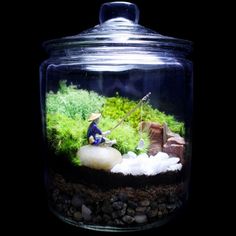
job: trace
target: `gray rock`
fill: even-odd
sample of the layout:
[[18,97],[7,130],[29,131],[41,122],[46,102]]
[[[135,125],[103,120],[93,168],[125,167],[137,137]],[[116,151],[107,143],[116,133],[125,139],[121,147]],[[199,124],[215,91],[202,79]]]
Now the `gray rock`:
[[160,211],[164,211],[166,208],[166,204],[162,203],[164,204],[160,204],[159,203],[158,208]]
[[146,213],[150,211],[151,209],[151,207],[149,205],[146,210]]
[[125,207],[119,211],[120,216],[124,216],[126,213],[127,206]]
[[115,219],[120,217],[120,215],[119,211],[115,211],[113,212],[112,213],[112,218]]
[[177,208],[183,207],[182,206],[182,201],[181,200],[177,200],[175,204],[176,204]]
[[166,201],[165,198],[158,198],[157,200],[157,204],[158,202],[159,204],[165,202]]
[[141,205],[139,206],[146,207],[150,205],[150,201],[148,200],[144,200],[139,203]]
[[68,205],[72,204],[71,203],[71,200],[65,200],[65,204]]
[[127,203],[130,208],[135,209],[136,209],[136,208],[138,205],[136,202],[132,201],[129,200]]
[[111,217],[109,215],[105,214],[103,215],[103,219],[106,223],[107,222],[111,220]]
[[154,209],[158,208],[158,204],[155,200],[154,202],[151,202],[150,205],[152,209]]
[[90,221],[92,217],[91,216],[92,212],[88,207],[83,204],[82,207],[82,217],[83,217],[85,221]]
[[114,202],[119,200],[120,199],[116,196],[112,196],[110,200],[110,202]]
[[78,212],[74,212],[73,217],[74,215],[75,220],[80,221],[82,219],[82,215],[81,212],[77,211]]
[[126,208],[123,208],[123,209],[116,211],[112,212],[112,218],[114,219],[124,216],[126,213]]
[[153,209],[155,210],[151,210],[147,212],[147,216],[150,218],[153,218],[157,216],[158,214],[158,209]]
[[70,217],[72,216],[72,213],[68,210],[66,213],[67,216]]
[[122,221],[128,224],[130,224],[134,222],[135,220],[135,218],[131,216],[127,215],[126,215],[122,217]]
[[117,219],[115,219],[114,222],[115,225],[123,226],[124,224],[121,220]]
[[161,218],[163,217],[163,213],[160,211],[158,211],[158,217]]
[[176,209],[177,207],[177,205],[175,204],[167,204],[166,206],[168,210],[172,211]]
[[72,208],[71,206],[69,210],[71,214],[72,214],[77,211],[76,210],[72,205]]
[[81,207],[83,203],[82,199],[81,198],[77,193],[76,195],[74,195],[71,201],[71,203],[74,207],[78,208],[82,208]]
[[147,209],[147,207],[138,207],[134,210],[138,213],[145,213]]
[[118,202],[114,202],[112,205],[115,210],[119,210],[123,208],[124,204],[122,201],[116,201]]
[[107,222],[107,226],[108,225],[112,226],[113,224],[113,220],[112,222],[111,220]]
[[95,223],[100,223],[102,221],[102,217],[99,215],[95,217],[94,216],[93,221]]
[[127,194],[123,192],[120,192],[118,195],[119,200],[123,202],[127,202],[128,198]]
[[113,210],[111,203],[108,201],[104,201],[102,208],[102,212],[109,214],[110,214],[114,211]]
[[148,220],[146,215],[144,214],[140,215],[135,215],[134,220],[135,218],[135,222],[139,224],[146,223]]
[[131,208],[127,208],[127,215],[132,216],[136,215],[135,214],[135,210]]
[[53,194],[52,192],[52,197],[54,201],[57,201],[58,197],[60,192],[59,189],[54,189]]

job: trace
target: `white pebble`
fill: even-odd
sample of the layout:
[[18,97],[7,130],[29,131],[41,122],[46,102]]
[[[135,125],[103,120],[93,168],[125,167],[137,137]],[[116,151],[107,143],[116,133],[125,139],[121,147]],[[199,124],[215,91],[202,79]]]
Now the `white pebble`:
[[170,171],[181,170],[182,166],[182,164],[180,163],[176,164],[175,164],[168,167],[168,171]]
[[134,152],[130,151],[127,153],[129,157],[134,158],[138,157],[137,156]]
[[176,157],[171,157],[166,153],[162,152],[158,152],[155,156],[150,156],[150,157],[145,153],[139,154],[138,156],[133,152],[127,152],[129,153],[123,155],[122,162],[115,165],[111,170],[111,172],[116,173],[122,173],[125,175],[131,174],[132,175],[155,175],[160,173],[164,173],[168,171],[172,171],[181,170],[183,164],[179,163],[180,159]]

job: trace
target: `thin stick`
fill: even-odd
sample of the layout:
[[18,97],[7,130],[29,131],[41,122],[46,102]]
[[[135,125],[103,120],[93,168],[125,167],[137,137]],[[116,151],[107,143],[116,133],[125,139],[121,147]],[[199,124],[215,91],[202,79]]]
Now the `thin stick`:
[[142,103],[143,102],[148,99],[148,98],[151,94],[151,92],[148,93],[148,94],[143,97],[135,107],[126,114],[118,124],[111,129],[111,131],[118,127],[119,125],[123,123],[125,119],[133,113]]

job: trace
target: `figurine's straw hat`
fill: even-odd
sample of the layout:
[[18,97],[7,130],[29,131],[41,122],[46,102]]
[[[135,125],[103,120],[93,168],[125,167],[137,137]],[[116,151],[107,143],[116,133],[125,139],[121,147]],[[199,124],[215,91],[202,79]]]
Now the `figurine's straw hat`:
[[88,121],[93,121],[97,119],[101,116],[101,113],[92,113],[89,118]]

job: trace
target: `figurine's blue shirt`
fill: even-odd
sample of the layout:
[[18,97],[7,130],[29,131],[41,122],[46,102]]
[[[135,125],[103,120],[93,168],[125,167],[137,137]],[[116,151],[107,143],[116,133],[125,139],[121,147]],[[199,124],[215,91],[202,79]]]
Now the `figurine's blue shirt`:
[[99,145],[99,144],[104,142],[106,140],[100,136],[99,138],[98,135],[102,135],[102,132],[101,131],[97,126],[95,122],[92,122],[89,127],[87,132],[87,136],[88,142],[91,136],[92,136],[94,140],[91,144],[89,141],[90,144],[95,145]]

